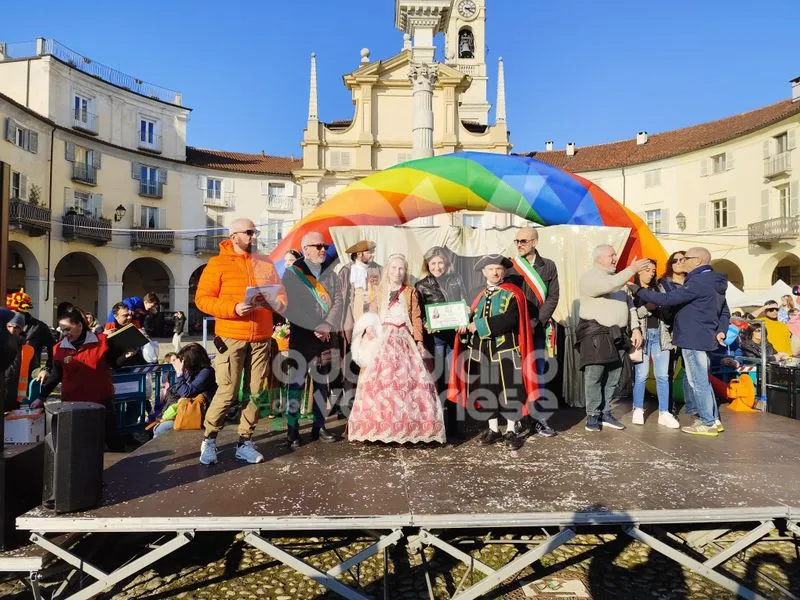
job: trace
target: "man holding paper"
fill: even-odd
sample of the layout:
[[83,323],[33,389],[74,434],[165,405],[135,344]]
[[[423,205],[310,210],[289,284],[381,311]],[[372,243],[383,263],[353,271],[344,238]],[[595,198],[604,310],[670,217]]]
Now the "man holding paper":
[[218,388],[205,417],[205,436],[201,446],[200,463],[205,464],[217,463],[216,436],[223,426],[227,410],[236,404],[242,373],[246,368],[250,373],[250,399],[242,410],[238,430],[239,437],[235,458],[251,463],[263,462],[263,455],[257,451],[251,439],[260,413],[256,402],[263,383],[269,375],[270,361],[270,341],[273,331],[273,311],[282,312],[287,308],[286,295],[277,272],[272,262],[257,252],[256,241],[258,232],[250,219],[237,219],[231,223],[229,239],[220,242],[220,255],[211,258],[200,278],[195,298],[198,309],[216,318],[214,343],[217,350],[214,365]]

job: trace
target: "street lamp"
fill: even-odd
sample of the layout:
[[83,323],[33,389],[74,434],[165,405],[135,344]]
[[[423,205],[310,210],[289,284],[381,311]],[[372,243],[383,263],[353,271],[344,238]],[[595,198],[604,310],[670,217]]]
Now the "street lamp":
[[117,222],[121,221],[124,217],[126,213],[126,208],[122,205],[121,204],[116,208],[114,216],[114,221]]
[[683,213],[679,212],[676,216],[676,220],[678,228],[683,232],[686,228],[686,217]]

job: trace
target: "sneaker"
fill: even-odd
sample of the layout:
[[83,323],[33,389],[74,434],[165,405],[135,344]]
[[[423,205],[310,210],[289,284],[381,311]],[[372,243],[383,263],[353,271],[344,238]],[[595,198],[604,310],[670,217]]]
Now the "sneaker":
[[599,415],[588,415],[587,418],[585,428],[588,431],[594,432],[598,432],[602,431],[602,423],[601,419]]
[[663,411],[659,413],[658,424],[666,427],[672,429],[679,429],[680,425],[679,421],[668,411]]
[[726,430],[719,419],[716,419],[714,425],[713,425],[720,434]]
[[200,463],[206,465],[216,464],[218,462],[217,457],[216,439],[204,438],[201,445]]
[[604,427],[607,426],[613,429],[622,430],[626,427],[610,413],[603,413],[601,417],[602,422]]
[[263,455],[255,449],[255,446],[251,440],[248,440],[237,446],[235,457],[238,459],[243,460],[249,463],[254,464],[260,463],[264,461]]
[[533,430],[537,436],[544,437],[555,437],[556,433],[551,427],[544,422],[536,419],[534,419]]
[[695,435],[701,435],[715,437],[719,434],[717,430],[714,426],[708,426],[700,422],[689,426],[681,428],[683,432]]
[[643,408],[634,408],[632,416],[632,423],[636,425],[644,425],[644,412]]
[[519,450],[523,446],[524,442],[522,438],[512,431],[504,433],[503,438],[505,441],[508,448],[513,451]]
[[479,436],[478,440],[478,444],[483,445],[490,445],[495,443],[504,437],[498,432],[493,431],[489,429]]

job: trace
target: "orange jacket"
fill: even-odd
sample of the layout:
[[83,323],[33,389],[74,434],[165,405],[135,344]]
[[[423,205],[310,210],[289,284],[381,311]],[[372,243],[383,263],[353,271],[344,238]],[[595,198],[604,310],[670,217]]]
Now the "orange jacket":
[[[225,240],[220,245],[220,254],[210,259],[200,278],[195,297],[195,304],[199,310],[216,318],[215,331],[217,335],[243,341],[266,341],[273,335],[273,317],[271,309],[259,308],[242,317],[237,315],[235,311],[236,305],[244,301],[246,288],[250,286],[282,285],[281,280],[272,262],[264,256],[257,254],[236,254],[230,240]],[[286,295],[282,286],[277,299],[282,311],[286,306]]]

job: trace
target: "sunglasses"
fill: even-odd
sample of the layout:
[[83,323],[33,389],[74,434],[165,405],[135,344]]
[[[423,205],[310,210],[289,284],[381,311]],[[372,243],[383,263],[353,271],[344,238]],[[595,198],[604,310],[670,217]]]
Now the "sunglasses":
[[514,239],[513,242],[517,245],[523,245],[531,242],[535,240],[529,239]]
[[319,251],[327,250],[329,246],[328,244],[310,244],[305,246],[305,248],[313,248]]
[[765,309],[765,312],[778,312],[779,310],[778,308],[772,307],[774,308],[769,308]]
[[679,264],[685,262],[686,258],[675,258],[670,262],[673,264]]
[[690,260],[699,259],[699,257],[689,256],[685,256],[684,260],[686,261]]
[[259,233],[258,230],[251,229],[247,229],[249,230],[240,231],[232,233],[231,235],[241,234],[245,234],[249,237],[257,237]]

